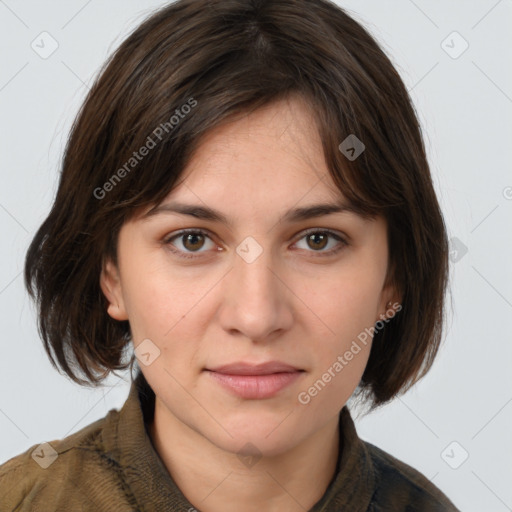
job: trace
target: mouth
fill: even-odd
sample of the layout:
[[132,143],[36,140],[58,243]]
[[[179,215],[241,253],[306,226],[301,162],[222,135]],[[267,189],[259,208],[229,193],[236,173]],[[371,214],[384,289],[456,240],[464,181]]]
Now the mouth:
[[253,376],[277,374],[282,373],[291,373],[302,372],[304,370],[289,364],[279,361],[270,361],[263,363],[255,364],[247,362],[237,362],[206,369],[208,371],[212,371],[220,374],[233,375]]
[[272,361],[261,364],[253,364],[241,362],[224,365],[210,369],[206,368],[205,370],[213,379],[216,383],[220,384],[222,388],[234,395],[246,399],[262,399],[274,397],[301,377],[306,371],[282,362]]

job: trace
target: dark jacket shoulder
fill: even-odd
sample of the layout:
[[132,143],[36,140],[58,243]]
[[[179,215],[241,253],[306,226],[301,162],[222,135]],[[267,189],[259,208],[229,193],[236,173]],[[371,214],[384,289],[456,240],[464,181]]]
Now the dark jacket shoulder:
[[369,442],[363,441],[370,453],[374,468],[375,482],[375,489],[370,506],[370,512],[391,511],[416,512],[420,511],[431,512],[460,512],[446,495],[419,471]]
[[0,465],[0,511],[35,512],[68,510],[81,511],[94,509],[94,503],[89,503],[92,487],[97,493],[97,485],[102,482],[108,486],[108,490],[112,493],[112,510],[129,510],[129,508],[119,508],[113,504],[122,504],[125,500],[122,482],[112,482],[113,474],[110,462],[105,456],[102,437],[105,425],[117,421],[118,410],[111,410],[106,416],[90,424],[73,434],[62,439],[36,444]]

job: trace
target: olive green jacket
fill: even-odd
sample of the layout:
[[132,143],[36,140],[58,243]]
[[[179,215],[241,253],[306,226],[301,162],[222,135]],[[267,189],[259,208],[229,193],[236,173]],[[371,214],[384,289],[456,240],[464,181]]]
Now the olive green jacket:
[[[154,410],[154,394],[140,371],[120,412],[114,408],[106,416],[64,439],[36,445],[0,466],[0,512],[135,512],[193,512],[201,509],[192,505],[175,484],[153,446],[147,428]],[[340,455],[335,475],[323,496],[309,512],[365,512],[454,511],[458,510],[441,491],[419,472],[371,444],[363,441],[358,437],[348,409],[344,407],[340,414]]]

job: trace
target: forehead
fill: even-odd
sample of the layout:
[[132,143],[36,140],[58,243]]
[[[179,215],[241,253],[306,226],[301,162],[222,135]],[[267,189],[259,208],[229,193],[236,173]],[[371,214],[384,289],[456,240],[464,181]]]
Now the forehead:
[[333,182],[327,167],[315,120],[308,105],[300,101],[294,100],[275,103],[250,113],[239,116],[211,131],[203,138],[184,171],[180,182],[163,201],[146,212],[145,217],[150,218],[160,214],[174,214],[185,215],[209,221],[222,223],[232,228],[237,221],[267,221],[273,225],[277,222],[294,223],[331,214],[344,213],[358,213]]
[[203,137],[183,172],[178,186],[169,195],[174,197],[188,195],[185,188],[199,195],[200,191],[209,195],[226,199],[235,195],[250,196],[253,202],[266,198],[270,201],[279,197],[282,201],[285,196],[296,202],[304,194],[312,194],[324,198],[339,199],[341,194],[332,180],[327,167],[315,119],[309,106],[299,98],[288,98],[271,104],[249,113],[242,114],[213,129]]

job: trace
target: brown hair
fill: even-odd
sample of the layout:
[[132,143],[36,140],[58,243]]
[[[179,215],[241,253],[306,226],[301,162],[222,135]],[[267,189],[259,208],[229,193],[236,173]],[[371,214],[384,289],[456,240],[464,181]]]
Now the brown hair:
[[[429,370],[441,342],[448,268],[446,231],[429,170],[419,124],[407,90],[391,62],[368,32],[342,9],[326,0],[179,0],[152,14],[126,39],[105,64],[75,119],[65,151],[59,185],[51,212],[34,237],[26,256],[25,281],[31,296],[38,301],[39,330],[52,364],[80,384],[97,384],[111,371],[128,368],[122,358],[130,340],[129,323],[115,321],[106,313],[107,303],[98,280],[106,257],[116,262],[116,241],[121,225],[141,208],[160,203],[172,190],[203,135],[239,113],[247,112],[297,93],[313,109],[330,174],[342,193],[362,215],[383,215],[388,224],[390,279],[400,291],[402,310],[377,333],[359,389],[377,407],[410,387]],[[364,143],[365,149],[357,159],[348,158],[338,147],[351,133]]]

